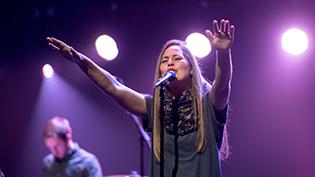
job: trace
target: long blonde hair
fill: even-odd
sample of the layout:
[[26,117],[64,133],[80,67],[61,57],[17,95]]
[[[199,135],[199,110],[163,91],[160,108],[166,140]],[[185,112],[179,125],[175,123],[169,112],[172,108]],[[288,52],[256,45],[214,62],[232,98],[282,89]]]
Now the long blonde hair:
[[[193,103],[195,114],[199,118],[198,125],[198,136],[196,146],[198,152],[202,152],[205,148],[207,146],[205,138],[206,137],[205,126],[205,113],[202,101],[203,96],[211,89],[211,85],[203,76],[201,72],[200,68],[196,59],[189,50],[186,46],[184,41],[174,39],[166,42],[161,51],[157,60],[155,72],[154,83],[156,83],[161,76],[160,67],[161,61],[164,53],[166,49],[172,46],[178,46],[182,51],[184,56],[188,61],[190,63],[192,79],[192,89],[194,101]],[[160,105],[160,89],[159,87],[154,89],[153,106],[154,104],[153,116],[153,147],[154,155],[157,160],[160,161]],[[230,148],[228,140],[228,134],[227,127],[225,124],[224,127],[222,141],[220,151],[220,160],[226,160],[230,153]],[[228,116],[229,114],[230,108],[228,105]]]
[[[172,46],[179,46],[183,52],[184,56],[189,62],[191,67],[192,75],[192,87],[194,102],[193,104],[195,108],[195,115],[199,116],[198,131],[197,149],[199,153],[204,149],[206,145],[205,136],[205,126],[204,113],[202,103],[202,98],[208,89],[210,89],[210,84],[206,81],[202,75],[198,64],[196,59],[185,45],[184,41],[176,40],[169,40],[164,46],[161,52],[157,61],[154,80],[156,82],[161,77],[160,66],[161,60],[166,49]],[[160,107],[160,88],[156,88],[154,91],[154,96],[153,100],[154,110],[153,114],[154,118],[153,133],[153,139],[154,149],[153,149],[155,157],[159,162],[160,158],[160,111],[159,113]]]

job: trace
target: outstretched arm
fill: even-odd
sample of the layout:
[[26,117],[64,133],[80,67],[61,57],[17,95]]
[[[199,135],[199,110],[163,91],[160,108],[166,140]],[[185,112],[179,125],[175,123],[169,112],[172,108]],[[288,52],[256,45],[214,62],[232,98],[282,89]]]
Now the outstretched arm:
[[128,111],[139,116],[142,116],[146,114],[146,107],[144,95],[141,94],[129,88],[117,81],[115,77],[105,70],[100,67],[90,59],[62,41],[52,37],[47,37],[48,44],[56,51],[64,57],[72,62],[77,64],[86,75],[105,93],[112,98],[121,106]]
[[212,90],[210,95],[212,102],[217,110],[223,110],[226,106],[228,102],[230,94],[232,74],[232,67],[231,48],[234,38],[235,27],[227,20],[222,19],[219,26],[217,20],[214,20],[212,26],[213,32],[206,30],[206,34],[212,46],[216,51],[216,62],[215,75],[215,79],[212,86]]

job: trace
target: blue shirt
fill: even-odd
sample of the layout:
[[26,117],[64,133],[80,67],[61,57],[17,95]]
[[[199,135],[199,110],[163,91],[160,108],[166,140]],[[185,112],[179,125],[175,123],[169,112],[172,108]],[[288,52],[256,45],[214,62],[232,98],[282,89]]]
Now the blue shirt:
[[102,170],[98,160],[94,155],[84,150],[84,149],[80,148],[78,144],[75,144],[74,148],[68,150],[68,151],[66,155],[63,159],[59,159],[55,157],[51,154],[47,155],[43,160],[43,177],[103,177]]

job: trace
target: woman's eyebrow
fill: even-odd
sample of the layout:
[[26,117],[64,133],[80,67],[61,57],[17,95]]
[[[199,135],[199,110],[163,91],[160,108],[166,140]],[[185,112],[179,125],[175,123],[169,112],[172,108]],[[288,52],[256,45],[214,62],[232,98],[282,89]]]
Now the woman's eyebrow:
[[177,57],[183,57],[181,55],[175,54],[172,56],[172,58]]

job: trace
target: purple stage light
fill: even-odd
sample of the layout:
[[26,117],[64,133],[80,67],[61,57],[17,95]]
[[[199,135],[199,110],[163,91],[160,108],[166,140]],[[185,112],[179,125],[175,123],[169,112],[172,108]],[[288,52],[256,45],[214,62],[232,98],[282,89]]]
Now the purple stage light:
[[51,78],[53,76],[54,72],[54,71],[51,65],[47,64],[45,64],[42,69],[43,75],[47,78]]

